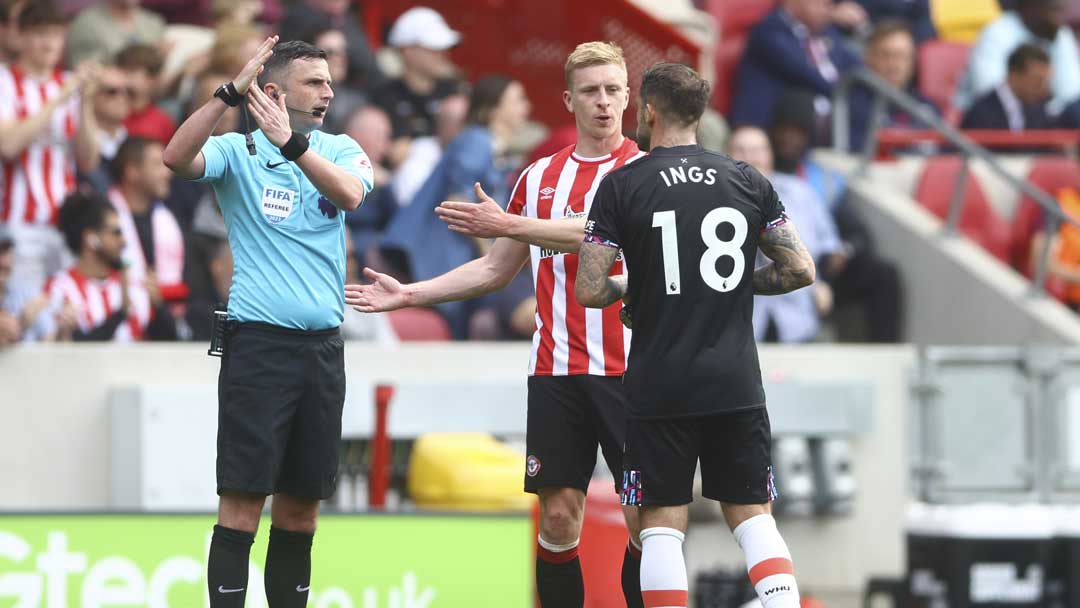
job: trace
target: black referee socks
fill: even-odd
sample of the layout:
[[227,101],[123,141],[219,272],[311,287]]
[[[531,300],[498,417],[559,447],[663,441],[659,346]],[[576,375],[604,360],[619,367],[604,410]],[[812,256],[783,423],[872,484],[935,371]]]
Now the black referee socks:
[[312,534],[284,530],[271,526],[264,576],[265,591],[269,608],[302,608],[306,606],[310,586]]
[[208,560],[207,581],[211,608],[243,608],[248,584],[248,565],[250,550],[254,540],[254,534],[215,525]]

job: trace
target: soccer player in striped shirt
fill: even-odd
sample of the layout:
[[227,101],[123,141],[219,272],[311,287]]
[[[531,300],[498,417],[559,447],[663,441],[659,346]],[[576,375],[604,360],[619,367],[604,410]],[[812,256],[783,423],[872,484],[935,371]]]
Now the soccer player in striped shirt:
[[16,25],[21,43],[21,53],[12,65],[0,65],[0,174],[0,222],[8,226],[16,241],[16,270],[21,280],[38,285],[44,277],[60,269],[63,245],[55,228],[59,209],[65,196],[74,189],[76,164],[82,172],[92,171],[99,162],[96,122],[91,102],[100,68],[93,64],[80,65],[74,74],[59,69],[65,34],[65,20],[50,0],[36,0],[27,3],[17,17]]
[[[574,299],[577,257],[594,191],[606,173],[641,156],[636,143],[622,136],[622,115],[628,104],[627,71],[621,49],[611,43],[591,42],[579,45],[566,61],[564,105],[576,117],[577,143],[534,163],[520,175],[505,213],[476,186],[479,203],[445,203],[437,210],[452,230],[487,237],[499,237],[486,255],[433,279],[404,286],[391,277],[364,269],[370,285],[346,285],[346,303],[365,313],[473,298],[507,286],[531,257],[537,300],[536,327],[529,369],[525,488],[540,498],[540,531],[537,550],[536,583],[540,604],[546,608],[575,608],[584,604],[584,586],[577,550],[587,491],[599,445],[620,490],[625,410],[621,377],[625,368],[630,335],[620,322],[618,304],[602,310],[586,310]],[[623,566],[623,592],[629,607],[642,606],[639,583],[640,549],[636,512],[624,508],[630,535]],[[470,211],[479,211],[487,223],[478,228]],[[623,268],[617,263],[611,274],[623,275]]]

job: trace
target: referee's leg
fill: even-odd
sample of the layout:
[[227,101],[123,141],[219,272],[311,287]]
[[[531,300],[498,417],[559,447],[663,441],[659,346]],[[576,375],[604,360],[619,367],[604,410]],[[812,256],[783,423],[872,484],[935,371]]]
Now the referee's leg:
[[265,495],[223,491],[219,498],[218,521],[214,528],[208,560],[207,577],[211,608],[243,608],[248,584],[249,555],[265,500]]
[[[243,608],[248,586],[249,556],[266,497],[275,492],[296,411],[303,402],[307,376],[304,361],[295,354],[304,340],[280,331],[256,326],[241,326],[229,339],[219,378],[217,482],[220,499],[218,524],[214,529],[207,569],[208,588],[211,608]],[[271,608],[278,608],[278,604],[271,602]]]
[[320,501],[330,497],[336,489],[341,435],[341,419],[345,395],[345,377],[342,339],[335,331],[307,336],[300,350],[305,367],[302,375],[306,379],[304,395],[292,420],[288,439],[284,446],[282,465],[274,490],[264,580],[267,601],[270,608],[302,608],[307,605],[311,576],[312,546],[317,523]]
[[301,497],[278,492],[274,494],[271,509],[271,524],[264,578],[264,584],[270,608],[303,608],[307,603],[311,573],[311,552],[320,502],[316,499]]

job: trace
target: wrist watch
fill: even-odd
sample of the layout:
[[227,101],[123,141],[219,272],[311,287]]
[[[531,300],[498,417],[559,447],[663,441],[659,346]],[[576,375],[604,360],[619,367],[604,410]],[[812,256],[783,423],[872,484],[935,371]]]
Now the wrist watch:
[[231,81],[221,85],[215,90],[214,97],[220,99],[229,106],[234,107],[238,106],[243,100],[244,95],[239,94]]

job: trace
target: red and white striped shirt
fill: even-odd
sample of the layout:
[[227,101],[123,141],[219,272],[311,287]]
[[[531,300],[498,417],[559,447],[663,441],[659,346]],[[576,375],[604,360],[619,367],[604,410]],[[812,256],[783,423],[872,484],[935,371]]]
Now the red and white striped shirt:
[[[536,325],[529,374],[539,376],[583,375],[621,376],[625,370],[631,334],[619,320],[620,302],[601,310],[583,307],[575,299],[574,292],[579,256],[531,246],[532,269],[537,300]],[[507,212],[542,219],[556,219],[568,217],[587,217],[596,190],[602,178],[610,171],[643,155],[633,140],[628,139],[611,154],[597,158],[584,158],[574,153],[574,146],[570,146],[551,156],[539,160],[523,172],[514,188]],[[612,277],[625,273],[621,256],[611,270]]]
[[[113,272],[105,280],[97,280],[86,277],[77,268],[73,267],[54,276],[46,282],[45,290],[50,302],[50,309],[55,315],[63,310],[65,304],[70,304],[77,313],[79,331],[86,333],[103,324],[122,304],[122,290],[119,272]],[[128,342],[141,340],[151,319],[151,308],[148,293],[139,285],[133,283],[129,285],[130,308],[126,321],[120,324],[112,339],[118,342]]]
[[[70,100],[61,105],[51,116],[48,127],[13,161],[0,161],[0,223],[11,225],[29,224],[36,225],[56,225],[58,209],[67,194],[75,188],[75,167],[71,143],[77,130],[79,102],[77,96],[72,96]],[[39,112],[47,101],[59,95],[64,82],[73,75],[56,69],[49,78],[43,81],[29,77],[16,66],[0,65],[0,123],[23,120]]]

